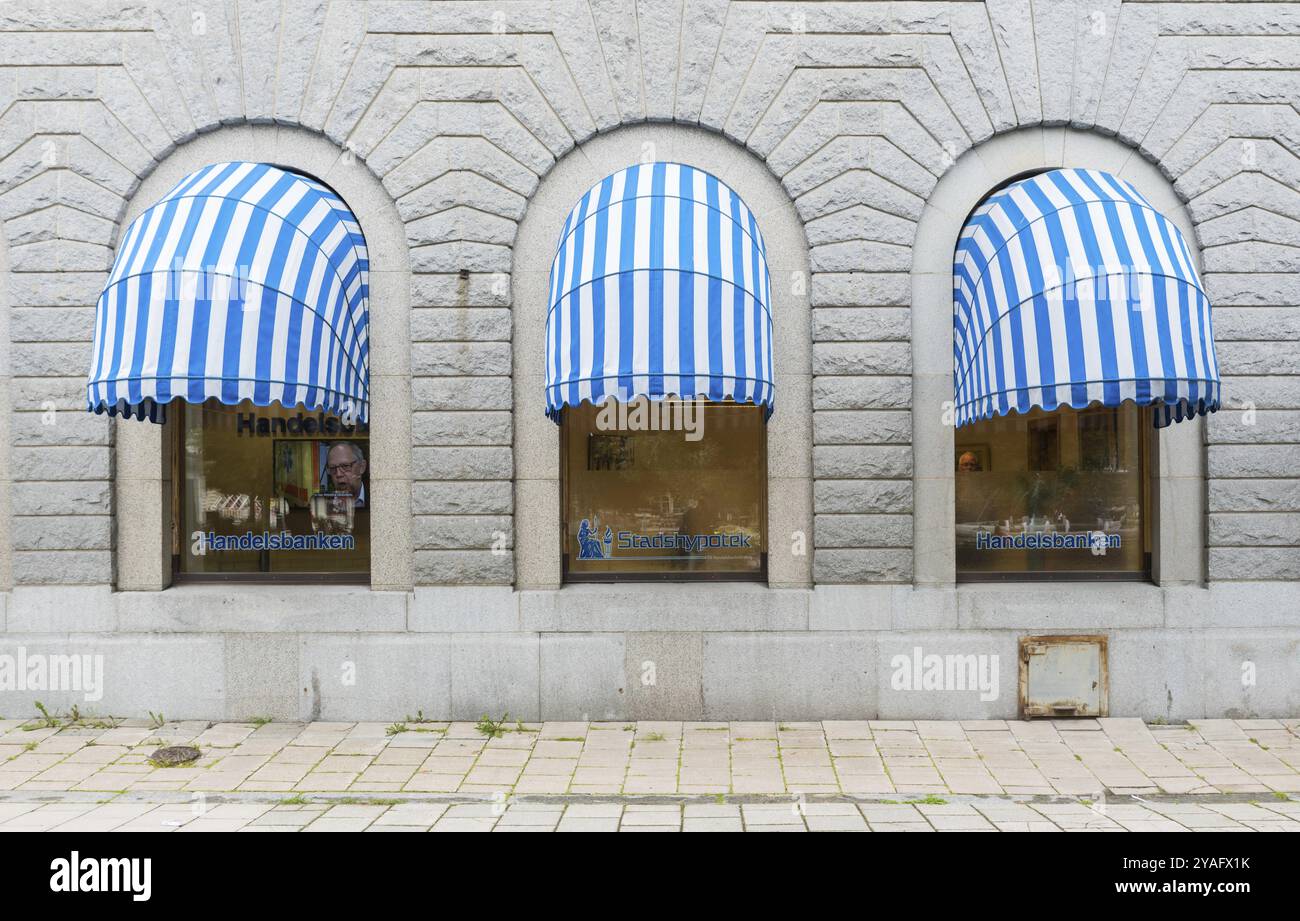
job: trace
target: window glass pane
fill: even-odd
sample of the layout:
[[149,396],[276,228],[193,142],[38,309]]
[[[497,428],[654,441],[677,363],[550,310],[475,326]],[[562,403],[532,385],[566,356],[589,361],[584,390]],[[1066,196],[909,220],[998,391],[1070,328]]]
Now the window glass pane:
[[361,579],[368,573],[370,553],[368,431],[363,427],[344,426],[339,419],[317,411],[254,406],[246,401],[235,408],[210,401],[202,406],[185,405],[181,421],[180,570],[192,574],[352,574]]
[[1031,577],[1035,574],[1138,574],[1147,571],[1145,436],[1150,423],[1144,413],[1131,403],[1117,408],[1066,409],[1000,416],[957,429],[955,454],[957,571],[961,575],[976,577]]
[[563,431],[565,487],[564,550],[566,574],[575,578],[624,576],[634,578],[717,576],[762,578],[765,552],[766,433],[761,407],[726,403],[639,400],[630,404],[582,405],[564,409]]

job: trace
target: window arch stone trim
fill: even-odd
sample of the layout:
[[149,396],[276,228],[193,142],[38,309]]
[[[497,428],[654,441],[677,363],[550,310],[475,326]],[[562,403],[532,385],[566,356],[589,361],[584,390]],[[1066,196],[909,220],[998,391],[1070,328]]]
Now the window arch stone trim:
[[766,239],[772,285],[776,411],[768,425],[768,586],[774,588],[806,588],[811,585],[813,552],[811,342],[808,246],[803,226],[788,195],[762,161],[723,137],[701,129],[668,125],[637,125],[595,137],[570,151],[540,182],[515,236],[512,278],[513,327],[516,587],[520,589],[557,589],[561,583],[559,430],[544,414],[544,338],[549,270],[566,216],[583,193],[606,176],[630,164],[660,160],[685,163],[710,172],[733,188],[752,210]]
[[[312,175],[333,188],[357,216],[366,238],[370,267],[371,510],[376,519],[393,522],[395,526],[373,529],[370,586],[372,590],[409,591],[412,585],[410,322],[410,264],[404,229],[390,196],[361,159],[313,132],[285,126],[245,125],[217,129],[175,148],[135,189],[118,224],[118,237],[138,214],[162,197],[180,179],[204,165],[225,160],[252,160],[266,162]],[[158,591],[171,585],[171,452],[175,419],[162,426],[129,421],[114,424],[113,472],[115,529],[114,584],[119,591]]]
[[[1175,223],[1188,241],[1199,272],[1201,259],[1194,226],[1182,200],[1157,166],[1115,138],[1076,129],[1033,127],[998,135],[964,153],[940,179],[924,208],[914,238],[911,282],[914,486],[914,583],[920,588],[955,584],[955,498],[953,456],[952,260],[957,240],[968,215],[988,193],[1012,178],[1033,171],[1063,167],[1087,167],[1107,171],[1132,183],[1160,212]],[[1197,584],[1205,580],[1206,539],[1205,420],[1200,418],[1161,429],[1152,474],[1157,512],[1151,577],[1160,585]]]

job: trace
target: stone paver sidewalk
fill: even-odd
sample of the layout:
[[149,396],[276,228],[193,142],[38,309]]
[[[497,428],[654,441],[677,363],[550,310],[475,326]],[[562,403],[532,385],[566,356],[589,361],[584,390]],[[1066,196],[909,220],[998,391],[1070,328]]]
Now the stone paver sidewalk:
[[[509,723],[491,736],[472,723],[170,723],[156,728],[139,719],[42,728],[32,721],[0,720],[0,791],[174,792],[345,793],[372,795],[420,792],[495,794],[957,794],[1036,795],[1283,793],[1300,792],[1300,720],[1204,720],[1185,725],[1147,725],[1135,718],[1073,721],[702,723]],[[202,757],[185,767],[157,767],[148,756],[161,745],[196,745]]]
[[[1204,720],[1185,725],[1148,725],[1137,719],[945,722],[869,721],[685,723],[508,723],[495,726],[445,722],[264,724],[82,719],[72,724],[0,719],[0,829],[79,827],[384,829],[391,827],[493,829],[556,828],[814,830],[825,828],[974,829],[1235,827],[1280,830],[1300,829],[1300,805],[1289,795],[1300,790],[1300,720]],[[194,745],[201,755],[180,768],[154,765],[149,757],[160,745]]]

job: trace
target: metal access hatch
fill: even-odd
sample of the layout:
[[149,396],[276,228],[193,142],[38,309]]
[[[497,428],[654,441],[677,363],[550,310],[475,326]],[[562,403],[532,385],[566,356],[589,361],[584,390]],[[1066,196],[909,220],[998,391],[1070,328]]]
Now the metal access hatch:
[[1019,646],[1019,705],[1021,718],[1104,717],[1108,715],[1108,683],[1107,638],[1102,635],[1021,636]]

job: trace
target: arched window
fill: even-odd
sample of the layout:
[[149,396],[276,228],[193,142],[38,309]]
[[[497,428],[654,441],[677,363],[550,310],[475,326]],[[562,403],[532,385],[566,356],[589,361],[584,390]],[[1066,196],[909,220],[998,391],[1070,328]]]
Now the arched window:
[[369,574],[369,383],[368,256],[357,218],[331,189],[311,177],[264,163],[230,162],[209,165],[189,175],[129,225],[98,303],[93,359],[87,385],[88,410],[161,424],[171,404],[177,414],[175,559],[178,577],[250,578],[304,574],[362,580]]
[[551,270],[545,365],[547,414],[561,426],[562,554],[564,576],[568,580],[766,578],[766,421],[774,408],[771,302],[765,245],[754,215],[728,186],[702,170],[680,164],[659,162],[628,167],[605,178],[581,198],[566,220]]
[[954,257],[954,392],[957,574],[959,578],[1143,578],[1151,572],[1153,429],[1218,410],[1220,391],[1208,302],[1182,234],[1127,182],[1095,170],[1057,169],[1017,181],[993,193],[967,218]]

